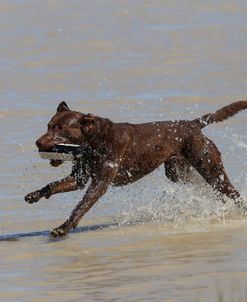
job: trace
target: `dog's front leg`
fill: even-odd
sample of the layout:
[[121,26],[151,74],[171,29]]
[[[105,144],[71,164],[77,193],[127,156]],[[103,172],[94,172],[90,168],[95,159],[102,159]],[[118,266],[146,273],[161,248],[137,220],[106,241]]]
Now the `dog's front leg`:
[[109,185],[110,181],[108,180],[106,181],[92,181],[82,201],[77,204],[77,205],[72,212],[68,220],[60,226],[59,227],[52,230],[50,235],[53,237],[57,237],[64,236],[68,233],[71,228],[76,228],[80,220],[84,215],[97,201],[106,191]]
[[61,225],[57,228],[53,229],[50,234],[53,237],[61,237],[66,235],[72,228],[76,228],[80,220],[106,191],[111,182],[113,182],[118,172],[119,167],[125,150],[123,147],[122,150],[118,150],[118,157],[109,158],[103,162],[103,163],[96,167],[96,172],[92,171],[91,175],[92,181],[88,188],[86,193],[81,201],[77,205],[72,212],[69,218]]
[[77,190],[79,186],[78,185],[75,177],[71,175],[59,181],[56,181],[47,185],[43,188],[39,190],[30,193],[25,196],[25,201],[29,203],[33,203],[38,202],[44,196],[47,200],[51,195],[62,192],[67,192]]
[[90,209],[105,192],[106,192],[109,185],[113,180],[117,174],[119,164],[117,160],[113,160],[110,162],[107,161],[99,171],[97,171],[97,174],[92,176],[92,181],[86,193],[83,198],[83,200],[79,202],[72,212],[68,220],[64,222],[61,226],[52,230],[50,235],[53,237],[57,237],[64,236],[68,233],[71,228],[76,228],[80,220]]

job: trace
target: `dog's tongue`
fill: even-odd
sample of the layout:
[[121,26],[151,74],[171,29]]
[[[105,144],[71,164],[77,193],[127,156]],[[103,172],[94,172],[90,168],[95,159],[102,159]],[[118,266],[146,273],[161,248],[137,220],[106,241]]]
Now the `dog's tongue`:
[[54,167],[56,167],[62,164],[64,162],[61,160],[50,160],[50,164]]

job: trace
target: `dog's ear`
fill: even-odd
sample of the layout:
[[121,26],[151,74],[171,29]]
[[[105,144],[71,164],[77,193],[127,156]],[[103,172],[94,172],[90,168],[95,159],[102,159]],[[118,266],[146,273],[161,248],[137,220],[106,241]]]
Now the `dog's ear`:
[[64,101],[60,103],[57,108],[57,112],[59,112],[70,111],[70,110],[67,104],[66,105],[66,101],[65,103]]
[[95,117],[91,114],[86,114],[88,115],[84,115],[81,121],[82,129],[83,132],[87,134],[93,131],[95,124]]

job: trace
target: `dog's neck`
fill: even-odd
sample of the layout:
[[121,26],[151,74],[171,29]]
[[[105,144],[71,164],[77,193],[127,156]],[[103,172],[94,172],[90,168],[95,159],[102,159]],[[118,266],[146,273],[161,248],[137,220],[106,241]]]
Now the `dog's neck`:
[[114,133],[114,123],[108,119],[101,118],[96,116],[95,121],[95,127],[93,131],[86,136],[88,145],[94,150],[95,150],[100,153],[105,153],[105,149],[110,145],[113,139]]

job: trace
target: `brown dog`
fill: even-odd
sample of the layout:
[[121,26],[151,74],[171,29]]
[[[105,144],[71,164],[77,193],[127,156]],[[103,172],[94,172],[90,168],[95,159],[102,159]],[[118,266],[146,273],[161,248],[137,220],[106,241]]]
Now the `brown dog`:
[[[155,122],[140,124],[114,123],[110,120],[70,110],[64,101],[58,106],[57,111],[49,123],[47,133],[40,137],[36,143],[40,151],[48,151],[57,144],[62,143],[88,145],[92,151],[90,157],[87,161],[79,160],[74,160],[72,172],[68,177],[59,181],[49,184],[40,190],[28,194],[24,199],[29,203],[37,202],[42,197],[48,198],[52,195],[57,193],[83,189],[90,177],[91,182],[85,195],[72,212],[68,220],[50,233],[54,237],[66,235],[71,228],[75,228],[83,216],[106,191],[109,185],[120,186],[135,182],[164,163],[166,174],[171,181],[176,182],[180,180],[180,173],[188,167],[194,167],[216,191],[229,197],[239,206],[239,193],[230,182],[223,166],[220,153],[212,141],[207,138],[202,134],[201,129],[210,124],[224,120],[247,108],[247,101],[239,101],[225,107],[212,114],[210,113],[191,121]],[[54,161],[50,163],[54,166],[62,165],[62,161]]]

